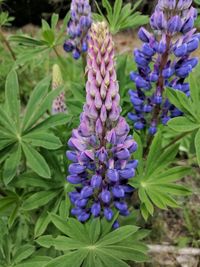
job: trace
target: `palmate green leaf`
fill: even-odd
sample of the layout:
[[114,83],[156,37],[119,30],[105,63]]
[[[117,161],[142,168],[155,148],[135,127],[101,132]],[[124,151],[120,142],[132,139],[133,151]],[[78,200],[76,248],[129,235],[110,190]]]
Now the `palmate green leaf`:
[[62,145],[62,144],[59,138],[54,135],[54,134],[43,131],[34,130],[23,136],[23,141],[31,145],[31,146],[42,147],[51,150],[52,148],[52,150],[60,148]]
[[200,166],[200,129],[199,129],[195,137],[195,146],[197,158],[199,166]]
[[[141,262],[147,259],[146,255],[147,247],[137,240],[143,239],[146,233],[142,232],[138,234],[138,227],[134,226],[122,226],[121,228],[105,234],[103,225],[99,219],[91,219],[87,224],[83,224],[76,220],[71,218],[67,220],[62,219],[59,215],[51,214],[52,220],[55,226],[65,234],[65,236],[59,235],[56,237],[49,235],[39,237],[36,241],[40,245],[46,248],[54,246],[56,250],[60,250],[67,254],[53,260],[46,266],[68,266],[67,257],[71,258],[72,253],[76,253],[76,255],[83,255],[80,262],[77,263],[77,266],[90,267],[96,266],[97,261],[99,262],[99,266],[119,266],[130,266],[123,261],[132,260]],[[114,265],[108,265],[112,259]],[[69,264],[71,263],[71,259],[69,259]],[[111,222],[111,228],[113,223]],[[65,265],[63,265],[65,260]],[[72,266],[74,266],[74,262]]]
[[8,113],[8,114],[12,119],[15,124],[17,129],[19,129],[19,125],[20,107],[19,89],[18,78],[16,73],[14,70],[10,72],[7,77],[5,87],[5,102]]
[[21,157],[21,146],[18,144],[17,144],[14,151],[13,151],[5,162],[4,166],[3,175],[3,180],[6,186],[7,185],[12,181],[12,180],[15,176],[17,171],[17,169],[19,165]]
[[41,191],[33,194],[23,202],[22,208],[25,210],[32,210],[38,208],[47,204],[48,203],[60,194],[60,191],[58,190],[52,191],[53,190],[49,191]]
[[27,159],[27,163],[30,168],[39,175],[45,178],[50,178],[51,176],[51,172],[49,167],[46,161],[38,151],[34,148],[28,144],[22,143],[22,148],[26,158]]
[[191,173],[191,169],[186,167],[176,166],[170,166],[170,164],[174,163],[176,155],[177,154],[179,145],[178,144],[170,147],[164,150],[162,147],[162,141],[161,134],[158,132],[155,137],[150,148],[146,163],[140,171],[136,178],[135,178],[130,181],[130,185],[131,185],[138,189],[138,195],[141,202],[141,213],[145,220],[147,220],[149,215],[153,215],[154,211],[154,205],[161,209],[167,209],[167,207],[171,207],[176,208],[180,206],[172,196],[186,196],[191,193],[190,189],[178,184],[172,183],[179,180],[185,176]]

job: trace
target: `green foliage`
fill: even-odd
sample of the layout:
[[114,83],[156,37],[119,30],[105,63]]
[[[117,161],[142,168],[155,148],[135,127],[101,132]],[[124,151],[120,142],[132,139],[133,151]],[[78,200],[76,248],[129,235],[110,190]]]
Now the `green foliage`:
[[[143,163],[142,158],[143,153],[141,149],[137,153],[137,157],[139,160],[138,174],[131,180],[130,184],[135,187],[138,191],[138,195],[141,202],[141,212],[145,220],[147,220],[148,216],[154,214],[154,206],[155,206],[161,209],[165,209],[168,207],[176,208],[180,206],[172,196],[182,196],[190,194],[191,192],[189,189],[179,184],[174,183],[187,175],[191,173],[191,169],[187,167],[175,166],[172,165],[178,152],[178,145],[172,146],[164,150],[163,151],[162,144],[162,136],[160,132],[158,132],[155,137],[149,151],[145,164]],[[141,144],[141,141],[139,141],[139,136],[135,136],[136,140]]]
[[[60,92],[62,87],[48,93],[48,88],[50,83],[50,79],[45,79],[38,84],[32,93],[25,112],[22,117],[20,112],[19,87],[16,71],[12,71],[7,77],[5,91],[5,105],[0,107],[0,129],[1,133],[0,140],[0,152],[3,159],[1,162],[5,161],[3,169],[3,180],[6,185],[10,183],[18,171],[22,158],[26,161],[28,166],[34,171],[41,176],[47,178],[51,178],[51,172],[45,158],[38,152],[37,148],[42,147],[49,150],[54,150],[60,148],[62,144],[52,131],[51,128],[55,125],[63,124],[66,119],[64,115],[47,116],[46,112],[50,107],[53,100]],[[51,120],[51,124],[47,125],[43,122]],[[41,117],[43,118],[41,122]]]
[[94,219],[85,225],[82,224],[76,220],[71,218],[67,222],[57,215],[51,214],[51,218],[54,225],[65,235],[58,235],[56,238],[51,235],[42,236],[35,241],[43,247],[49,248],[53,246],[56,250],[63,251],[63,255],[51,261],[44,266],[49,267],[59,265],[60,267],[71,266],[77,267],[82,266],[88,267],[97,266],[130,266],[124,261],[129,261],[142,262],[148,259],[146,255],[147,250],[146,246],[140,242],[142,232],[138,231],[139,228],[135,226],[124,226],[114,231],[110,232],[113,221],[109,223],[102,222],[98,219]]
[[14,17],[10,17],[8,13],[9,12],[0,12],[0,27],[5,26],[10,26],[12,21],[14,20]]
[[198,81],[197,77],[198,76],[194,74],[190,76],[191,94],[191,98],[185,97],[187,96],[183,93],[179,91],[170,89],[167,90],[167,95],[170,101],[185,114],[184,115],[183,117],[178,117],[170,120],[168,124],[169,127],[176,132],[187,135],[188,134],[192,135],[194,132],[195,136],[195,144],[197,159],[200,166],[200,112],[199,108],[200,98],[200,94]]
[[100,14],[94,14],[94,18],[97,20],[106,20],[110,26],[110,30],[112,34],[115,34],[122,30],[124,30],[130,28],[135,28],[137,27],[148,23],[148,16],[141,15],[141,12],[137,11],[136,10],[140,4],[141,4],[142,0],[137,0],[134,6],[133,6],[129,3],[123,6],[123,1],[121,0],[115,0],[114,6],[112,7],[108,0],[102,0],[102,5],[106,10],[107,14],[108,15],[104,16],[96,0],[96,4],[97,8]]
[[[28,62],[29,62],[38,56],[42,57],[44,61],[45,57],[49,56],[52,51],[54,51],[58,56],[58,51],[56,50],[57,46],[59,46],[64,43],[63,39],[63,35],[65,31],[67,23],[68,23],[69,19],[69,14],[67,14],[63,21],[63,24],[60,30],[58,32],[57,27],[59,17],[57,14],[53,14],[51,18],[51,22],[50,25],[44,20],[42,20],[42,24],[41,35],[38,39],[23,35],[12,35],[9,40],[12,43],[18,44],[19,48],[18,49],[21,47],[16,63],[17,66],[22,65],[23,65]],[[59,55],[59,57],[61,62],[63,61],[62,60]]]

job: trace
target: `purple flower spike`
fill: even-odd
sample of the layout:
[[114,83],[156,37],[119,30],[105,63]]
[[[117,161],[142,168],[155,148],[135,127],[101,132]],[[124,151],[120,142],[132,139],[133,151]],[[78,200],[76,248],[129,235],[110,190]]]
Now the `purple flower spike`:
[[181,91],[188,97],[190,97],[190,90],[189,85],[185,86],[185,80],[198,63],[198,59],[191,57],[191,53],[198,49],[200,40],[200,35],[194,27],[194,23],[197,17],[197,10],[191,6],[193,0],[158,0],[158,3],[153,14],[150,19],[150,23],[153,33],[149,32],[142,27],[138,33],[139,38],[144,42],[141,49],[134,49],[135,61],[137,65],[137,71],[130,72],[130,79],[135,85],[135,91],[129,90],[130,100],[134,108],[134,112],[128,114],[128,118],[133,121],[135,130],[143,130],[153,136],[157,131],[158,126],[160,122],[164,125],[172,118],[184,115],[179,111],[166,99],[164,92],[166,87]]
[[92,23],[91,12],[91,8],[89,4],[89,0],[72,0],[71,5],[71,18],[68,24],[67,31],[68,36],[69,34],[69,40],[68,40],[64,43],[63,47],[66,52],[72,52],[73,58],[77,60],[78,59],[80,58],[82,52],[87,52],[88,48],[88,33]]
[[[125,119],[120,115],[121,109],[120,104],[119,87],[115,70],[114,49],[112,38],[105,22],[93,24],[89,33],[88,42],[88,47],[87,66],[86,71],[88,78],[86,85],[86,101],[80,119],[80,126],[72,132],[72,136],[68,143],[69,149],[66,154],[73,163],[69,165],[68,171],[70,175],[68,177],[68,182],[74,185],[79,184],[75,188],[75,192],[68,193],[72,204],[72,215],[82,222],[86,222],[90,217],[104,217],[109,221],[113,219],[114,211],[119,210],[113,202],[118,199],[120,203],[125,203],[126,198],[133,192],[133,188],[128,185],[128,180],[134,176],[137,165],[137,160],[134,160],[132,155],[137,149],[137,144],[129,133],[129,127]],[[127,216],[127,210],[121,210],[120,215]],[[81,24],[87,23],[83,18]],[[149,54],[151,49],[149,47]]]

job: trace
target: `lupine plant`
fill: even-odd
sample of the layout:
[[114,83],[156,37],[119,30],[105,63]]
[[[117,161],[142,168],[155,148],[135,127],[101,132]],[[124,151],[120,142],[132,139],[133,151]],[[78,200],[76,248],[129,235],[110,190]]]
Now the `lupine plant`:
[[137,72],[131,72],[130,77],[135,84],[138,91],[129,91],[131,101],[135,109],[135,113],[129,113],[129,117],[134,123],[135,129],[140,130],[148,128],[149,134],[154,135],[157,131],[157,127],[161,121],[165,126],[170,118],[174,118],[183,114],[181,110],[172,105],[169,100],[165,97],[165,88],[169,87],[182,92],[189,98],[190,92],[189,83],[185,81],[189,75],[193,68],[195,68],[198,62],[198,58],[191,56],[191,53],[195,51],[199,46],[200,36],[194,27],[194,22],[197,17],[197,11],[191,5],[192,1],[164,1],[160,0],[157,5],[155,11],[151,17],[150,22],[153,33],[149,33],[146,29],[141,28],[138,33],[139,38],[144,42],[141,50],[137,49],[134,50],[135,61],[138,68]]
[[[142,48],[134,50],[134,63],[129,54],[118,55],[115,51],[115,36],[120,30],[146,24],[148,18],[136,11],[141,1],[132,6],[120,0],[116,0],[113,9],[108,0],[103,0],[102,5],[108,14],[103,14],[96,4],[100,14],[93,13],[89,1],[72,0],[70,11],[59,28],[57,14],[52,15],[50,26],[44,19],[42,23],[42,30],[38,37],[25,36],[18,34],[5,39],[6,43],[5,52],[14,53],[12,67],[5,81],[5,88],[0,109],[0,266],[5,267],[113,267],[126,267],[152,260],[148,255],[148,247],[143,240],[149,235],[149,230],[140,228],[151,228],[151,223],[148,219],[162,210],[181,208],[185,200],[192,192],[187,183],[187,176],[192,181],[195,172],[191,168],[189,162],[196,168],[200,164],[200,115],[199,106],[200,100],[198,59],[192,54],[198,47],[200,38],[194,26],[197,14],[190,0],[159,0],[150,19],[152,34],[143,27],[137,33],[143,43]],[[23,75],[24,68],[28,77],[26,98],[20,84],[27,78]],[[38,61],[29,69],[32,60]],[[35,69],[41,74],[35,77]],[[43,73],[43,81],[38,81]],[[63,53],[63,46],[66,51],[71,53]],[[183,182],[178,180],[185,178]]]

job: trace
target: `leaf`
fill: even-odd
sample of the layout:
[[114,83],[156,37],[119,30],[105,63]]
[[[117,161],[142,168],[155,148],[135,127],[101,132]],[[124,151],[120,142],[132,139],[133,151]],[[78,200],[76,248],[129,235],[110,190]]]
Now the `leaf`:
[[29,122],[27,126],[27,129],[30,129],[40,118],[51,106],[53,101],[58,95],[62,90],[63,92],[63,86],[60,87],[49,92],[40,103],[38,103],[34,110],[33,114],[32,114]]
[[171,129],[177,132],[189,132],[197,129],[200,128],[200,124],[195,123],[185,117],[176,117],[178,118],[174,118],[170,120],[169,119],[168,125]]
[[35,238],[42,235],[45,231],[47,227],[51,220],[50,216],[47,212],[46,209],[39,217],[36,223],[34,230],[34,236]]
[[16,252],[14,256],[14,259],[13,259],[15,263],[15,264],[19,263],[23,260],[29,257],[34,253],[35,249],[35,247],[31,245],[27,245],[29,244],[25,245],[24,245],[19,248]]
[[6,80],[5,89],[5,102],[8,109],[8,113],[14,122],[17,128],[19,128],[19,122],[20,108],[19,91],[19,87],[17,75],[15,71],[11,71],[8,75]]
[[54,13],[53,14],[51,18],[51,28],[55,30],[56,29],[56,25],[57,25],[59,19],[59,15]]
[[177,181],[178,180],[186,176],[187,175],[191,174],[191,168],[187,167],[178,166],[173,168],[172,168],[161,173],[157,175],[153,175],[147,180],[150,182],[153,184],[153,183],[158,184]]
[[23,122],[23,127],[24,131],[26,130],[31,122],[31,120],[36,108],[39,105],[46,95],[48,91],[48,88],[50,84],[50,77],[46,78],[37,84],[37,85],[33,91],[31,95],[27,106],[26,111]]
[[35,149],[29,145],[24,143],[22,143],[22,147],[26,157],[27,161],[28,164],[31,169],[39,175],[45,178],[49,178],[51,177],[51,173],[48,165],[44,158],[38,153],[36,149]]
[[26,260],[22,262],[19,264],[15,265],[15,267],[42,267],[46,264],[51,260],[51,258],[46,256],[36,256],[34,257],[33,257],[28,260]]
[[76,219],[70,218],[67,220],[66,221],[61,218],[61,217],[54,214],[51,214],[52,221],[57,228],[62,232],[68,236],[75,239],[88,243],[88,236],[85,230],[85,228],[83,224],[82,224],[78,221]]
[[51,46],[55,45],[54,44],[55,38],[54,32],[50,29],[51,30],[46,30],[42,32],[43,37],[46,42]]
[[17,171],[17,169],[19,165],[21,157],[21,146],[19,145],[18,144],[13,152],[12,150],[12,152],[8,159],[5,161],[3,173],[3,180],[6,186],[7,185],[12,181],[12,180],[15,176]]
[[13,206],[13,204],[17,203],[16,202],[16,198],[12,196],[7,196],[9,197],[0,198],[0,213],[9,208]]
[[30,46],[34,46],[32,47],[38,46],[42,46],[46,45],[46,42],[29,37],[20,35],[11,35],[9,38],[9,40],[12,42],[16,42],[20,44],[18,45]]
[[68,226],[67,221],[63,219],[59,216],[55,214],[51,213],[50,216],[53,223],[61,232],[68,236],[70,236],[70,228]]
[[196,116],[195,112],[191,103],[189,99],[183,92],[169,88],[167,88],[167,96],[172,104],[184,113],[195,118]]
[[23,209],[26,210],[32,210],[40,207],[45,205],[55,198],[60,192],[56,190],[57,191],[41,191],[33,194],[28,198],[25,200],[22,206]]
[[91,223],[90,221],[89,232],[89,236],[92,244],[96,243],[100,236],[101,230],[101,223],[99,219],[92,219]]
[[0,107],[0,125],[4,126],[12,135],[13,133],[13,138],[16,138],[16,128],[13,124],[13,121],[12,120],[4,110]]
[[[146,184],[141,183],[141,187],[139,189],[138,194],[140,199],[142,203],[144,203],[148,212],[149,212],[152,216],[154,212],[154,208],[148,196],[147,195],[145,189],[146,191]],[[143,186],[145,187],[143,189],[142,185]]]
[[75,249],[81,249],[85,247],[87,245],[78,240],[70,238],[65,236],[62,236],[58,235],[55,239],[53,236],[49,235],[45,235],[40,237],[35,241],[38,243],[38,244],[44,247],[49,248],[53,246],[57,250],[65,251],[65,252],[69,250],[70,251],[74,250]]
[[151,145],[147,160],[146,167],[147,171],[146,172],[147,177],[149,175],[152,169],[152,165],[156,163],[154,162],[159,158],[160,154],[160,149],[159,149],[161,146],[162,138],[160,132],[158,132],[155,136]]
[[54,115],[47,118],[40,123],[39,123],[32,129],[36,130],[40,130],[49,129],[49,128],[61,125],[63,125],[71,121],[71,117],[70,116],[63,113],[59,113],[59,114]]
[[123,2],[122,0],[115,0],[114,9],[113,15],[113,19],[112,24],[116,25],[115,24],[117,23],[121,10]]
[[103,266],[108,267],[108,266],[111,267],[131,267],[128,264],[121,260],[116,257],[114,257],[111,253],[106,251],[107,250],[100,250],[99,252],[98,250],[98,255],[100,259],[104,264]]
[[113,244],[121,241],[128,238],[130,236],[136,232],[139,228],[136,226],[123,226],[112,232],[108,234],[97,242],[96,245],[98,244],[98,245],[102,247],[103,246]]
[[199,129],[195,137],[195,145],[197,158],[199,166],[200,166],[200,129]]
[[102,250],[110,255],[114,256],[114,257],[122,260],[138,262],[144,262],[148,260],[147,254],[146,256],[145,253],[139,251],[132,248],[133,247],[125,246],[109,246],[109,248]]
[[32,131],[27,134],[23,136],[23,141],[31,145],[32,146],[43,147],[50,150],[52,149],[52,150],[60,148],[62,145],[60,139],[53,134],[43,131]]
[[69,253],[68,253],[62,256],[60,256],[54,259],[42,267],[72,267],[70,266],[76,267],[80,267],[84,259],[87,255],[87,251],[83,250],[78,251]]

